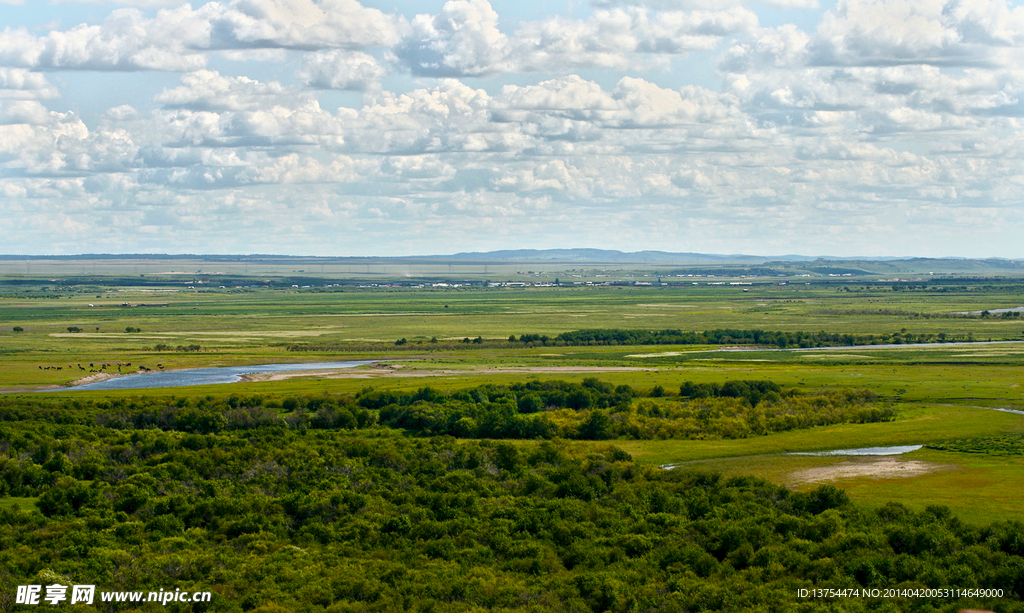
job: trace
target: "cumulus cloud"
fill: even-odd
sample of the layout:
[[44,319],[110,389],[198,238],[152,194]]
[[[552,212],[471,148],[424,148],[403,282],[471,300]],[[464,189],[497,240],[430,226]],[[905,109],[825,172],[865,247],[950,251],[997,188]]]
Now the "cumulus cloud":
[[742,4],[756,5],[760,4],[783,9],[811,9],[820,7],[818,0],[591,0],[590,4],[597,7],[606,8],[617,6],[641,6],[658,10],[716,9]]
[[508,38],[498,29],[498,16],[487,0],[449,0],[437,16],[419,15],[412,21],[411,31],[396,49],[397,56],[406,63],[415,74],[444,77],[489,75],[512,67],[506,62]]
[[591,67],[623,69],[640,64],[638,54],[670,55],[714,48],[724,36],[754,29],[758,22],[756,15],[747,9],[736,7],[721,11],[673,11],[654,13],[639,8],[598,10],[585,20],[554,18],[524,24],[515,34],[512,54],[519,69],[525,71],[561,71]]
[[90,135],[88,128],[75,114],[51,112],[35,100],[0,102],[0,167],[6,175],[51,175],[86,170],[91,164],[91,158],[81,145]]
[[186,74],[181,77],[182,86],[162,91],[153,100],[167,108],[183,108],[200,111],[221,110],[237,111],[242,110],[263,110],[277,106],[292,106],[297,102],[304,104],[314,100],[311,95],[299,93],[287,89],[277,82],[262,82],[244,77],[236,77],[224,76],[215,71],[202,70]]
[[48,99],[55,98],[59,95],[57,89],[48,81],[44,75],[23,69],[0,67],[0,98],[35,99]]
[[41,69],[132,70],[188,71],[204,67],[206,63],[204,52],[212,50],[358,48],[392,45],[398,41],[404,21],[374,9],[365,7],[354,0],[234,0],[226,3],[210,2],[194,10],[187,4],[157,12],[156,17],[148,18],[137,8],[116,9],[101,25],[80,25],[65,31],[53,31],[37,37],[24,28],[5,28],[0,34],[0,65]]
[[825,12],[815,32],[808,34],[792,25],[758,30],[748,37],[734,42],[721,61],[721,68],[727,72],[738,73],[764,68],[835,67],[876,67],[926,65],[941,67],[1005,68],[1019,65],[1024,47],[1024,7],[1010,7],[1005,0],[841,0],[833,10]]
[[54,4],[114,4],[147,8],[158,8],[172,6],[180,6],[181,2],[178,0],[50,0]]
[[912,138],[918,148],[924,143],[938,151],[958,148],[952,141],[960,139],[978,140],[976,135],[1016,129],[988,118],[1021,116],[1023,90],[1019,61],[1022,42],[1024,9],[1010,7],[1002,0],[937,0],[913,2],[902,0],[845,0],[824,15],[816,31],[808,34],[792,25],[762,29],[745,39],[735,41],[720,57],[719,68],[725,74],[723,90],[736,96],[745,111],[764,127],[788,127],[801,133],[892,141]]
[[411,30],[396,49],[397,57],[416,75],[448,77],[493,75],[503,72],[565,72],[582,68],[636,69],[644,64],[643,55],[666,56],[714,48],[723,37],[756,29],[758,21],[754,13],[742,7],[734,7],[723,10],[708,10],[652,12],[641,8],[597,10],[585,20],[556,17],[523,23],[507,37],[498,27],[498,16],[486,0],[450,0],[438,16],[420,15],[413,20]]
[[812,63],[820,65],[882,66],[908,64],[928,64],[940,66],[987,66],[1006,65],[1021,57],[1010,50],[1024,43],[1024,7],[1010,7],[1005,0],[843,0],[823,17],[809,50]]
[[381,79],[387,72],[373,56],[363,52],[335,49],[304,54],[302,67],[297,77],[308,86],[319,89],[330,89],[363,91],[377,88]]
[[[358,51],[374,47],[393,48],[395,57],[415,75],[438,77],[491,76],[505,72],[564,72],[587,67],[622,69],[650,64],[653,59],[713,48],[725,37],[756,29],[757,15],[742,6],[713,9],[654,11],[639,7],[597,9],[587,19],[550,18],[523,23],[507,35],[499,27],[499,17],[487,0],[448,0],[437,15],[418,15],[411,23],[350,0],[235,0],[209,3],[194,9],[187,4],[159,11],[150,18],[137,8],[117,8],[99,25],[82,25],[37,36],[22,28],[0,31],[0,65],[45,70],[144,70],[191,71],[206,67],[208,51],[218,51],[233,61],[280,61],[285,48],[309,51],[303,73],[312,86],[333,89],[365,89],[381,72],[368,55],[346,55],[338,50]],[[339,71],[356,70],[355,80],[337,77]]]
[[6,28],[0,34],[0,64],[41,69],[134,70],[186,70],[201,67],[206,59],[186,49],[186,39],[179,38],[181,26],[165,29],[158,34],[152,30],[153,20],[145,19],[138,9],[120,9],[115,11],[99,26],[80,25],[66,31],[52,31],[44,36],[36,37],[23,28],[17,29]]

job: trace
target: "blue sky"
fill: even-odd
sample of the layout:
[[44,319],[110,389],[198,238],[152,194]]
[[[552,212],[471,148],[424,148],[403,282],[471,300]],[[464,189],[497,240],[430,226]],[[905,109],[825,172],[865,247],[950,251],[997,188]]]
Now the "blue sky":
[[0,2],[0,252],[14,254],[95,253],[269,253],[328,255],[407,255],[510,248],[590,247],[723,253],[894,256],[1022,257],[1024,230],[1024,8],[1007,0],[578,0],[553,4],[533,1],[237,0],[186,3],[160,0]]

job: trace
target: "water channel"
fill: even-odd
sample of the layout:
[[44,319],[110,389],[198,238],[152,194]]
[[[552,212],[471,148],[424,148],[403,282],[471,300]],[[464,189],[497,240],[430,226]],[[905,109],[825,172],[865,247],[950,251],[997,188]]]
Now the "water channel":
[[144,373],[121,376],[67,388],[75,390],[108,390],[161,388],[230,383],[241,381],[242,375],[279,372],[345,369],[373,363],[373,361],[346,361],[336,362],[275,364],[225,367],[213,367]]

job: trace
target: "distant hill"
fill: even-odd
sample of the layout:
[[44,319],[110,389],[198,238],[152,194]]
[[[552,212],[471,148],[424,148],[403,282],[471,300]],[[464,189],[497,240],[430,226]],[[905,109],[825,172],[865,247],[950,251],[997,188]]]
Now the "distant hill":
[[423,256],[424,259],[470,261],[523,261],[680,264],[684,265],[705,264],[749,266],[756,265],[782,269],[796,268],[821,274],[857,274],[929,272],[973,272],[1024,271],[1024,261],[998,258],[978,259],[960,258],[808,256],[793,254],[778,256],[763,256],[744,254],[707,254],[691,252],[672,252],[649,250],[634,252],[583,248],[573,249],[529,249],[482,252],[463,252],[452,255]]
[[958,258],[888,257],[844,257],[796,255],[764,256],[745,254],[713,254],[648,250],[633,252],[585,248],[565,249],[523,249],[480,252],[462,252],[450,255],[386,256],[300,256],[264,254],[110,254],[52,255],[0,255],[0,262],[58,261],[63,262],[107,262],[133,260],[141,262],[185,262],[258,263],[270,265],[305,265],[346,264],[370,265],[458,263],[462,265],[475,263],[520,262],[619,264],[650,264],[659,268],[676,267],[694,272],[701,269],[713,274],[728,273],[727,268],[736,274],[766,275],[784,273],[875,275],[898,274],[976,274],[1024,273],[1024,261],[998,258],[978,259]]
[[[670,252],[651,250],[632,252],[585,248],[551,249],[538,250],[534,249],[502,250],[486,252],[464,252],[451,255],[425,256],[430,259],[467,260],[550,261],[609,262],[637,263],[648,262],[671,263],[710,263],[761,264],[770,259],[763,256],[737,254],[727,255],[686,252]],[[782,256],[782,260],[803,261],[816,259],[812,257],[800,256]]]

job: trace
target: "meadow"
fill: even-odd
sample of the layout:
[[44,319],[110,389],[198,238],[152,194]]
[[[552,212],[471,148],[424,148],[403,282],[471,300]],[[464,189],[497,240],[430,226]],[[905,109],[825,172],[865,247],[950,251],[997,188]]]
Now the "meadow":
[[[414,421],[385,406],[359,405],[373,414],[368,426],[335,432],[346,440],[432,440],[444,411],[454,411],[443,446],[492,445],[487,429],[468,428],[494,411],[512,411],[493,390],[558,381],[632,391],[598,405],[541,408],[555,429],[502,442],[532,458],[554,442],[566,457],[590,462],[614,445],[632,465],[649,471],[668,464],[681,474],[719,473],[730,479],[763,478],[788,492],[818,496],[823,486],[837,486],[857,509],[885,514],[893,502],[914,513],[942,511],[973,527],[1017,519],[1024,500],[1024,467],[1018,442],[1024,429],[1024,319],[990,312],[1024,305],[1024,285],[1018,278],[950,276],[884,284],[873,277],[753,280],[749,286],[728,285],[729,277],[646,286],[460,287],[431,287],[385,287],[366,281],[305,287],[253,277],[239,288],[187,281],[131,286],[131,277],[101,270],[87,285],[20,276],[0,279],[0,396],[8,407],[35,407],[58,424],[61,405],[76,425],[72,437],[121,437],[95,421],[85,403],[116,403],[124,407],[193,406],[230,413],[251,400],[253,410],[294,430],[325,401],[354,408],[366,394],[415,394],[429,387],[420,414],[436,421]],[[728,381],[769,381],[785,395],[812,400],[845,390],[866,390],[886,418],[870,423],[838,416],[826,425],[756,433],[691,426],[697,400],[680,395],[682,383],[721,385]],[[765,346],[568,344],[555,338],[561,333],[589,329],[710,331],[724,329],[876,336],[883,344],[779,350]],[[342,360],[371,359],[377,363],[346,371],[250,377],[246,382],[181,388],[98,391],[77,390],[72,383],[92,374],[134,370]],[[584,433],[599,416],[615,426],[638,414],[690,419],[689,435],[641,440],[610,427],[608,437]],[[2,431],[9,459],[33,475],[29,454],[34,409],[9,408]],[[795,455],[791,453],[897,445],[923,446],[905,455],[866,457]],[[50,485],[9,487],[0,509],[30,511]],[[52,473],[90,482],[72,463]],[[621,273],[623,278],[641,279],[660,271],[639,269]],[[543,274],[572,279],[572,270],[550,269]],[[471,415],[473,420],[455,429],[455,418]],[[179,428],[158,420],[146,428]],[[64,445],[56,432],[51,447]],[[51,518],[65,512],[49,506]],[[164,445],[186,444],[174,437]]]

